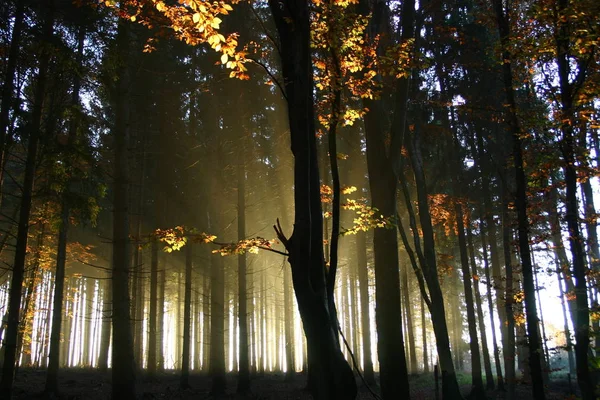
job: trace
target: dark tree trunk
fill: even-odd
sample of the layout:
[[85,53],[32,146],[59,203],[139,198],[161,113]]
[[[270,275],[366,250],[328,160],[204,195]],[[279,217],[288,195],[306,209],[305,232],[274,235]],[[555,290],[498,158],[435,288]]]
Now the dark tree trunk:
[[[491,323],[495,363],[496,369],[498,389],[504,391],[504,380],[500,358],[500,353],[496,337],[495,321],[493,317],[494,312],[494,303],[492,300],[492,288],[494,288],[496,295],[496,304],[499,317],[502,342],[506,343],[505,332],[505,309],[501,306],[502,298],[502,279],[500,269],[497,244],[496,227],[492,213],[488,174],[489,169],[487,159],[483,152],[483,139],[481,133],[477,133],[477,154],[481,168],[480,172],[481,178],[481,196],[483,204],[482,216],[482,244],[485,274],[487,285],[487,295],[489,311]],[[490,260],[488,259],[487,244],[489,242],[491,265],[493,277],[491,279],[490,268]]]
[[425,306],[425,302],[423,297],[421,295],[421,333],[422,337],[423,357],[423,371],[425,374],[429,373],[428,345],[427,344],[427,332],[425,314],[426,313]]
[[295,343],[293,322],[294,316],[291,281],[290,273],[288,268],[284,268],[283,274],[284,294],[284,315],[285,319],[284,324],[285,339],[286,375],[286,379],[291,381],[296,374],[295,367]]
[[420,121],[417,121],[417,129],[406,142],[409,149],[409,154],[414,173],[417,192],[417,201],[419,209],[419,217],[423,233],[424,263],[423,274],[428,287],[431,301],[430,314],[435,335],[440,367],[442,371],[442,393],[444,398],[458,399],[462,398],[456,377],[450,346],[444,299],[438,277],[434,235],[429,209],[427,189],[419,140]]
[[[247,283],[247,273],[246,254],[240,254],[238,257],[238,302],[239,306],[238,313],[239,335],[239,347],[238,351],[239,357],[239,367],[237,393],[244,393],[250,390],[249,350],[248,336]],[[244,148],[242,143],[237,167],[238,195],[238,240],[243,240],[246,238],[245,215],[246,210],[245,197],[245,182],[246,178]]]
[[538,328],[538,314],[535,296],[535,287],[529,243],[529,222],[527,214],[527,180],[525,175],[522,149],[521,130],[517,115],[517,107],[513,89],[511,57],[508,48],[508,44],[510,32],[508,17],[500,0],[494,0],[500,37],[503,48],[502,54],[503,64],[503,74],[505,93],[509,108],[509,112],[507,116],[513,148],[512,155],[514,159],[515,169],[516,188],[515,203],[517,211],[518,231],[518,236],[523,282],[529,350],[529,364],[532,376],[533,395],[536,400],[545,400],[545,393],[543,377],[541,356],[542,352],[541,340]]
[[[46,92],[46,84],[51,53],[49,48],[45,48],[39,56],[39,64],[33,103],[27,148],[27,155],[23,182],[15,249],[15,256],[13,265],[8,304],[8,319],[4,339],[4,359],[0,384],[0,397],[11,399],[17,354],[17,344],[20,315],[20,308],[27,250],[27,240],[35,174],[38,144],[41,133],[41,127],[43,107],[43,102]],[[53,0],[47,0],[42,7],[42,41],[49,42],[53,36],[54,14],[54,7]]]
[[369,294],[369,290],[368,286],[369,282],[368,274],[367,253],[366,232],[358,232],[356,238],[356,249],[358,269],[359,290],[361,309],[361,327],[363,355],[363,374],[366,382],[370,385],[375,385],[375,380],[371,351],[370,319]]
[[188,243],[185,250],[185,264],[184,303],[183,331],[182,352],[180,387],[183,389],[189,388],[190,352],[191,348],[190,344],[191,340],[191,332],[192,318],[191,319],[192,286],[193,254],[192,244]]
[[472,286],[471,285],[472,277],[470,272],[468,255],[462,207],[461,203],[456,203],[455,209],[457,225],[461,267],[467,312],[467,316],[470,344],[472,375],[472,391],[470,397],[476,399],[485,399],[485,391],[483,385],[481,362],[477,332],[477,328]]
[[356,384],[351,369],[343,357],[339,344],[337,326],[332,292],[328,290],[333,282],[327,282],[322,240],[323,236],[319,177],[314,120],[313,89],[310,42],[309,10],[308,3],[302,0],[270,0],[269,3],[279,35],[281,52],[282,71],[287,101],[292,151],[294,155],[295,217],[293,234],[288,240],[278,227],[278,235],[288,250],[294,288],[307,341],[313,397],[318,400],[353,399],[356,395]]
[[211,292],[210,323],[211,327],[210,344],[210,375],[212,379],[211,394],[215,396],[224,394],[226,388],[225,375],[225,369],[224,316],[225,311],[224,266],[220,255],[213,256],[211,258]]
[[513,298],[514,294],[513,289],[513,266],[511,258],[511,249],[510,245],[512,238],[511,227],[511,220],[509,214],[509,196],[508,189],[505,182],[502,187],[502,228],[503,250],[505,265],[506,278],[505,285],[505,301],[504,301],[506,321],[503,347],[504,365],[506,374],[507,398],[511,400],[515,398],[516,373],[515,368],[516,355],[515,348],[515,327],[513,303]]
[[2,204],[2,190],[4,178],[5,154],[6,152],[8,129],[10,122],[10,111],[14,104],[14,84],[23,28],[25,4],[25,0],[17,0],[10,45],[4,76],[1,96],[0,119],[0,204]]
[[483,310],[481,296],[479,288],[479,277],[475,257],[475,251],[473,243],[473,236],[470,227],[467,231],[467,241],[469,249],[470,260],[473,283],[474,296],[477,313],[477,320],[479,327],[479,331],[481,338],[481,347],[484,363],[484,367],[486,374],[486,389],[494,389],[494,380],[488,348],[487,336],[485,327]]
[[158,244],[156,239],[153,239],[151,245],[150,281],[149,321],[147,364],[148,377],[154,378],[157,370],[157,308],[158,302],[157,298],[158,290]]
[[167,266],[164,258],[162,258],[161,267],[158,272],[158,296],[157,305],[158,303],[157,312],[157,354],[156,359],[158,372],[163,372],[165,364],[164,351],[164,333],[165,329],[164,326],[165,304],[166,276],[166,270]]
[[[109,272],[104,282],[104,286],[102,300],[103,304],[102,317],[102,329],[101,333],[98,366],[99,371],[104,372],[108,371],[108,359],[112,325],[112,272]],[[65,330],[65,341],[66,341],[70,332],[70,328]],[[68,354],[67,353],[63,360],[67,361]],[[70,325],[67,322],[65,329]]]
[[[572,6],[570,0],[557,0],[555,14],[560,20],[556,21],[555,41],[556,45],[556,63],[558,67],[558,73],[560,92],[560,116],[562,137],[560,141],[560,148],[563,160],[563,168],[565,176],[566,194],[565,204],[566,208],[565,218],[567,225],[571,253],[573,277],[575,278],[575,295],[576,311],[574,320],[575,348],[576,363],[578,382],[583,400],[596,399],[596,382],[590,371],[589,359],[590,331],[590,312],[588,302],[585,256],[583,245],[584,238],[579,225],[579,203],[577,198],[578,164],[575,143],[575,136],[573,127],[576,123],[575,112],[575,103],[582,84],[586,78],[587,66],[580,61],[574,67],[570,52],[571,40],[570,25],[567,21],[563,22],[561,18],[566,18]],[[576,78],[571,78],[574,73]]]
[[417,374],[418,371],[417,364],[416,350],[413,323],[413,311],[409,292],[408,265],[406,265],[402,270],[402,289],[404,300],[406,323],[406,328],[408,339],[408,345],[410,357],[410,374]]
[[123,65],[117,80],[115,104],[114,147],[114,173],[113,224],[113,271],[112,282],[113,286],[112,295],[113,304],[112,373],[112,399],[131,398],[136,397],[135,370],[131,325],[129,289],[129,266],[130,262],[129,219],[128,205],[129,201],[129,115],[130,75],[129,67],[130,53],[130,22],[120,19],[118,23],[117,34],[117,46]]

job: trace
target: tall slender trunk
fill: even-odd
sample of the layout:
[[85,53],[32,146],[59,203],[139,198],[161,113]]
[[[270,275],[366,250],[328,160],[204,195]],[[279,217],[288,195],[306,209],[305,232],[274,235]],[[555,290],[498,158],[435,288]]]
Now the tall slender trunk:
[[[237,393],[246,393],[250,388],[249,354],[248,333],[247,286],[247,275],[246,254],[240,254],[238,257],[238,303],[239,347],[238,351],[239,357],[239,367]],[[245,197],[245,182],[246,178],[244,148],[242,144],[237,167],[238,199],[238,240],[243,240],[246,238],[245,215],[246,210]]]
[[212,379],[211,391],[212,395],[217,396],[223,394],[226,388],[225,375],[226,368],[225,363],[224,323],[225,311],[224,266],[221,258],[219,255],[211,257],[211,292],[210,323],[211,327],[210,346],[210,375]]
[[421,226],[423,233],[423,243],[425,264],[423,270],[423,274],[428,287],[431,301],[430,314],[435,335],[440,367],[442,371],[442,393],[445,398],[462,399],[456,376],[450,347],[444,299],[438,277],[434,235],[429,208],[426,182],[420,148],[420,121],[418,120],[416,125],[417,129],[406,142],[409,149],[409,154],[414,173],[417,192],[417,201]]
[[158,303],[157,312],[157,348],[157,354],[156,359],[158,372],[163,372],[165,367],[164,346],[165,330],[164,317],[166,312],[165,308],[166,270],[167,266],[164,258],[161,258],[160,268],[158,272],[158,296],[157,305]]
[[469,227],[467,230],[467,243],[468,243],[473,284],[473,289],[475,302],[477,313],[477,320],[479,327],[479,333],[481,337],[481,347],[486,375],[486,389],[494,389],[494,381],[488,347],[487,337],[484,320],[484,316],[480,291],[479,288],[479,275],[477,269],[472,231]]
[[117,48],[124,65],[119,74],[117,81],[117,95],[115,100],[114,151],[114,159],[113,238],[113,287],[112,294],[113,304],[112,371],[112,399],[125,398],[135,398],[136,394],[135,375],[135,366],[132,340],[129,290],[130,256],[128,199],[129,201],[129,119],[130,73],[129,69],[130,51],[130,22],[120,19],[117,28]]
[[283,274],[284,294],[284,318],[285,346],[286,368],[286,380],[292,380],[296,374],[295,365],[295,344],[294,329],[293,325],[294,317],[293,303],[291,289],[292,291],[290,272],[288,268],[284,268]]
[[426,321],[425,314],[426,314],[424,298],[421,295],[421,332],[422,338],[423,360],[423,371],[425,374],[429,373],[429,365],[428,353],[427,334]]
[[[500,334],[503,345],[507,343],[506,331],[507,324],[505,308],[503,304],[503,297],[502,289],[504,285],[500,266],[496,224],[491,203],[491,195],[489,175],[491,171],[488,159],[490,157],[484,153],[484,145],[482,132],[477,132],[477,154],[481,167],[480,173],[481,177],[481,199],[483,211],[482,224],[485,228],[482,232],[482,240],[485,240],[489,246],[489,260],[487,256],[487,246],[483,245],[486,278],[488,287],[487,295],[491,321],[494,345],[494,356],[499,389],[504,391],[504,379],[500,362],[500,353],[496,337],[495,322],[493,318],[493,305],[496,304],[500,326]],[[496,295],[496,302],[492,302],[492,287]]]
[[515,368],[516,355],[515,350],[515,327],[513,303],[514,296],[513,287],[513,266],[511,256],[511,249],[510,244],[512,239],[511,226],[511,220],[509,214],[509,194],[505,184],[503,184],[502,191],[502,235],[506,277],[505,286],[505,299],[504,303],[505,307],[506,325],[505,340],[503,343],[503,351],[507,392],[507,399],[511,400],[515,398],[516,373]]
[[10,111],[14,105],[14,84],[21,40],[24,23],[25,0],[17,0],[9,50],[3,82],[1,95],[0,118],[0,206],[2,203],[2,188],[4,180],[4,169],[6,158],[5,156],[7,143]]
[[294,156],[294,189],[295,211],[294,232],[288,240],[279,226],[276,227],[277,235],[288,251],[293,283],[307,341],[309,373],[314,383],[311,389],[314,398],[318,400],[353,399],[356,395],[356,384],[350,367],[343,357],[339,343],[332,289],[334,282],[326,273],[323,250],[323,232],[320,187],[315,135],[312,73],[310,39],[310,15],[308,2],[301,0],[270,0],[269,4],[280,39],[282,72],[287,103],[292,152]]
[[359,292],[361,308],[361,328],[362,338],[363,360],[363,374],[366,382],[370,385],[375,385],[375,378],[373,368],[373,363],[371,354],[370,315],[369,287],[366,234],[365,232],[359,232],[356,236],[356,252],[359,287]]
[[[588,300],[585,257],[583,246],[584,238],[581,232],[579,221],[579,202],[577,198],[578,164],[579,156],[576,152],[576,143],[574,129],[576,122],[576,110],[575,106],[580,89],[587,76],[588,68],[581,60],[576,60],[574,66],[571,55],[571,28],[567,16],[570,12],[572,5],[570,0],[557,0],[555,4],[555,32],[556,60],[560,93],[557,97],[560,99],[560,116],[562,137],[559,143],[563,161],[563,168],[565,177],[566,195],[565,203],[566,209],[565,219],[567,224],[571,255],[573,276],[575,280],[575,295],[576,311],[574,316],[575,350],[578,382],[583,400],[596,399],[596,382],[590,371],[589,356],[590,334],[590,316]],[[571,77],[576,73],[576,79]]]
[[151,245],[150,281],[149,317],[148,334],[147,368],[149,377],[153,378],[155,376],[157,369],[157,307],[158,281],[158,244],[156,239],[153,239]]
[[[0,385],[0,397],[11,398],[17,355],[17,341],[20,316],[20,307],[27,249],[27,239],[29,227],[29,219],[32,202],[38,144],[41,133],[41,124],[44,98],[46,91],[46,84],[50,59],[50,48],[45,48],[39,56],[39,64],[34,97],[27,149],[27,154],[20,207],[15,249],[15,256],[13,265],[8,305],[8,319],[4,339],[4,360]],[[53,35],[54,15],[54,5],[53,0],[47,0],[42,7],[42,41],[50,41]]]
[[410,374],[415,374],[418,372],[415,341],[413,323],[413,311],[409,291],[408,264],[402,270],[402,290],[404,298],[404,302],[406,318],[406,327],[408,339],[408,346],[410,358]]
[[190,354],[191,330],[192,320],[191,316],[192,288],[193,256],[192,243],[187,243],[185,251],[185,270],[184,305],[183,328],[182,354],[180,387],[184,389],[189,387]]
[[[112,272],[108,272],[104,282],[104,286],[102,298],[103,307],[102,312],[102,323],[98,364],[98,370],[105,373],[108,369],[108,360],[112,326]],[[70,334],[69,319],[65,325],[65,342]],[[63,359],[67,361],[68,353]]]
[[455,207],[457,224],[460,256],[460,260],[467,311],[468,328],[470,341],[471,362],[472,372],[472,387],[471,398],[485,398],[485,391],[483,385],[481,362],[477,331],[477,327],[474,303],[473,298],[473,290],[471,284],[473,279],[470,271],[464,223],[464,216],[461,203],[457,203]]

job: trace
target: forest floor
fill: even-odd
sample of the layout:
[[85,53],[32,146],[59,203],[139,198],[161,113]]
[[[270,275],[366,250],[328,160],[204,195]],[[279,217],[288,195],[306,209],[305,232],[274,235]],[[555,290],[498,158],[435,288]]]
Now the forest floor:
[[[225,400],[307,400],[312,398],[305,389],[305,377],[300,373],[295,380],[286,383],[282,374],[268,374],[253,377],[251,394],[245,395],[235,394],[236,378],[232,373],[227,378],[227,395],[216,397],[210,395],[210,378],[205,374],[190,374],[190,389],[179,389],[179,374],[166,372],[151,381],[143,378],[138,379],[137,389],[141,400],[163,399],[200,400],[204,399]],[[110,400],[111,386],[110,373],[103,373],[90,369],[68,369],[60,372],[59,376],[62,400]],[[45,370],[25,369],[20,370],[15,381],[13,399],[41,399],[46,377]],[[413,400],[435,400],[435,386],[432,374],[411,377],[410,383]],[[569,390],[569,384],[564,380],[556,379],[551,381],[547,388],[547,400],[577,399]],[[517,387],[517,399],[527,400],[532,398],[531,386],[520,383]],[[470,390],[469,375],[463,375],[458,377],[463,394],[467,398]],[[359,389],[358,400],[368,400],[375,399],[368,390],[358,381]],[[499,391],[487,391],[488,399],[503,399],[506,395]],[[378,387],[373,389],[379,394]],[[574,389],[577,383],[573,383]]]

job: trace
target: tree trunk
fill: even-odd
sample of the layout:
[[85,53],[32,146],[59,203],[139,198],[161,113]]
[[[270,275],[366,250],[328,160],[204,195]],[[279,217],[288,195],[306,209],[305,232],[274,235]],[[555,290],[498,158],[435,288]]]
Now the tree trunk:
[[[461,267],[467,312],[467,316],[470,345],[472,376],[472,391],[470,397],[476,399],[481,399],[485,398],[485,392],[483,384],[480,353],[477,334],[477,330],[475,310],[473,299],[473,293],[471,284],[472,278],[470,271],[465,231],[464,222],[464,217],[461,203],[456,203],[455,208],[457,225]],[[485,329],[482,325],[480,328]]]
[[182,354],[181,371],[180,386],[183,390],[189,388],[190,353],[191,348],[190,344],[191,340],[191,327],[192,323],[191,312],[192,279],[193,261],[192,244],[188,243],[185,250],[185,271],[184,306],[183,329]]
[[[239,306],[238,313],[239,335],[239,347],[238,351],[239,357],[239,367],[237,393],[247,393],[250,389],[249,351],[248,336],[247,283],[247,276],[246,253],[238,255],[238,302]],[[237,167],[238,197],[238,240],[243,240],[246,238],[245,215],[246,210],[245,199],[245,182],[246,178],[244,148],[242,143]]]
[[[485,327],[483,310],[481,296],[479,288],[480,275],[478,274],[475,256],[475,251],[473,243],[473,237],[471,229],[467,228],[467,241],[469,249],[471,269],[473,281],[473,287],[475,302],[477,313],[477,320],[479,327],[479,331],[481,338],[481,347],[486,375],[486,389],[494,389],[494,380],[488,348],[487,336]],[[490,315],[493,319],[493,314]]]
[[517,211],[518,231],[518,236],[523,282],[529,349],[529,365],[531,369],[533,389],[533,395],[536,400],[544,400],[545,396],[541,357],[542,350],[538,327],[538,315],[535,294],[535,287],[529,243],[529,222],[527,214],[527,180],[525,175],[522,151],[522,133],[517,115],[517,107],[513,89],[511,55],[508,49],[508,42],[510,33],[508,19],[501,1],[495,0],[495,5],[498,28],[503,49],[502,54],[503,64],[503,74],[505,93],[509,108],[509,112],[507,116],[513,148],[512,154],[515,166],[516,189],[515,202]]
[[[98,368],[100,372],[106,372],[108,369],[108,358],[111,335],[112,321],[112,272],[109,272],[104,282],[104,287],[102,299],[103,303],[102,318],[102,328],[100,342],[100,347],[98,363]],[[67,341],[71,329],[65,329],[65,341]],[[63,359],[67,361],[68,354]],[[69,324],[67,320],[66,328]]]
[[421,331],[422,337],[423,359],[423,372],[427,375],[429,372],[428,346],[427,343],[427,332],[425,314],[425,304],[424,299],[421,295]]
[[[573,127],[576,123],[575,112],[575,103],[580,85],[585,78],[586,66],[578,64],[573,67],[570,51],[571,41],[570,27],[567,21],[562,22],[572,6],[569,0],[557,0],[555,15],[562,20],[556,22],[555,42],[556,46],[556,63],[558,67],[558,75],[560,91],[560,116],[562,137],[559,143],[563,161],[563,168],[565,176],[566,196],[565,202],[566,210],[565,218],[569,232],[568,236],[570,245],[573,276],[575,280],[575,296],[576,310],[574,318],[575,350],[578,382],[583,400],[590,400],[596,398],[596,383],[590,371],[589,358],[590,331],[589,327],[590,319],[587,290],[585,256],[583,245],[584,238],[579,225],[579,202],[577,198],[578,164],[575,146],[575,136]],[[577,70],[577,77],[573,80],[574,69]]]
[[2,203],[2,192],[4,177],[4,168],[6,159],[5,155],[6,151],[10,111],[14,105],[14,84],[23,28],[25,4],[25,0],[17,0],[12,32],[10,46],[4,76],[1,96],[0,117],[0,206]]
[[283,274],[284,294],[284,308],[285,312],[284,314],[285,318],[284,325],[285,336],[286,376],[286,381],[292,381],[296,373],[295,368],[295,345],[294,328],[293,324],[294,320],[294,316],[293,303],[291,289],[291,280],[289,268],[284,268]]
[[117,48],[123,63],[117,82],[117,95],[115,100],[114,151],[114,163],[113,234],[113,283],[112,298],[113,304],[112,373],[112,399],[135,398],[136,394],[135,375],[135,366],[132,340],[129,289],[129,271],[130,257],[128,201],[129,197],[129,111],[130,79],[129,63],[130,55],[130,22],[120,19],[118,23],[117,34]]
[[277,232],[288,251],[293,283],[307,341],[309,356],[309,373],[314,384],[311,389],[314,398],[318,400],[353,399],[356,395],[356,384],[351,369],[343,357],[339,344],[333,293],[329,290],[334,282],[327,281],[324,259],[319,173],[317,157],[314,120],[313,89],[310,41],[309,4],[302,0],[270,0],[269,3],[279,35],[283,78],[288,107],[288,114],[292,148],[294,156],[294,181],[295,217],[293,234],[288,240],[278,226]]
[[[8,305],[8,319],[4,339],[4,359],[0,384],[0,397],[11,399],[17,356],[17,342],[20,314],[20,307],[27,249],[27,241],[29,225],[29,219],[32,202],[38,144],[41,133],[41,128],[43,105],[46,89],[46,84],[51,53],[49,48],[44,48],[39,56],[39,64],[34,97],[27,149],[27,155],[23,182],[15,249],[15,256],[13,265]],[[54,7],[53,0],[47,0],[42,7],[43,13],[41,17],[43,21],[42,32],[42,41],[50,41],[53,35],[54,15]]]
[[363,373],[366,383],[372,386],[375,385],[375,379],[371,351],[370,318],[369,283],[367,257],[367,252],[366,233],[361,231],[356,234],[356,247],[359,288],[359,292],[361,308],[361,328],[362,338],[363,360]]
[[223,262],[220,255],[213,255],[211,258],[211,292],[210,323],[211,327],[210,346],[210,375],[212,380],[211,391],[212,396],[216,396],[224,394],[226,388],[225,375],[225,360],[224,325],[225,299],[224,278],[225,280]]
[[516,373],[515,368],[516,355],[515,350],[515,326],[513,304],[514,293],[513,290],[513,267],[511,259],[511,250],[510,245],[512,238],[510,225],[509,208],[508,189],[504,183],[502,187],[502,229],[503,249],[505,264],[506,275],[505,288],[505,302],[504,300],[506,321],[503,348],[504,364],[506,375],[507,395],[507,399],[511,400],[515,398]]
[[[494,356],[499,390],[504,390],[504,379],[500,362],[500,353],[496,338],[495,321],[493,317],[494,302],[492,300],[492,287],[496,294],[496,305],[499,319],[502,342],[506,344],[506,329],[505,325],[506,317],[505,310],[502,306],[502,280],[497,245],[496,226],[492,212],[488,173],[490,169],[488,165],[488,158],[483,151],[483,141],[482,134],[478,132],[477,137],[477,154],[481,167],[480,171],[481,179],[481,196],[483,205],[482,215],[482,243],[485,273],[487,284],[487,296],[492,330],[494,350]],[[489,245],[490,251],[490,261],[488,259],[486,241]],[[492,278],[490,276],[490,262],[491,260]]]
[[408,339],[408,345],[410,357],[410,374],[417,374],[418,370],[417,364],[415,340],[414,336],[413,319],[413,312],[410,297],[409,291],[408,264],[402,270],[402,290],[404,298],[404,304],[406,311],[406,327]]
[[163,257],[161,260],[161,267],[158,272],[158,298],[157,302],[158,306],[157,315],[157,367],[157,372],[163,372],[165,367],[164,348],[165,326],[164,321],[165,311],[165,301],[166,279],[166,270],[167,266]]
[[429,290],[431,302],[430,311],[434,333],[436,338],[436,346],[438,351],[439,363],[442,373],[442,393],[444,398],[461,399],[462,397],[458,384],[451,354],[444,299],[438,278],[434,234],[429,209],[427,189],[419,140],[420,121],[417,119],[417,129],[406,142],[409,149],[409,154],[414,173],[417,192],[417,200],[421,225],[423,234],[424,262],[423,274]]
[[151,245],[150,283],[149,322],[147,364],[148,377],[154,378],[157,370],[157,315],[158,301],[157,297],[158,291],[158,244],[156,239],[153,239]]

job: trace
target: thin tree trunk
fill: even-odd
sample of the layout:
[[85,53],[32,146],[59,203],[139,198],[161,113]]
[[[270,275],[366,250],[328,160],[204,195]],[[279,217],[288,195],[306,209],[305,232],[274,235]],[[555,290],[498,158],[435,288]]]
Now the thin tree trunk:
[[375,384],[375,379],[371,351],[370,318],[369,284],[368,271],[366,233],[361,231],[356,234],[356,247],[359,288],[359,292],[361,308],[361,328],[362,338],[363,360],[363,374],[366,382],[371,386]]
[[[41,126],[43,107],[43,101],[46,91],[46,85],[50,56],[50,49],[44,49],[39,56],[39,64],[27,148],[27,154],[21,200],[14,258],[8,304],[8,320],[4,338],[4,360],[0,385],[0,397],[11,398],[17,355],[17,341],[20,316],[20,307],[27,249],[27,240],[29,225],[29,219],[32,201],[38,144],[41,133]],[[42,7],[43,11],[42,41],[50,41],[53,35],[54,15],[54,7],[53,0],[47,0]]]
[[314,121],[313,86],[310,41],[310,15],[308,2],[301,0],[270,0],[269,4],[280,39],[282,72],[288,107],[288,114],[292,151],[294,155],[294,183],[295,217],[293,234],[288,240],[278,225],[276,230],[278,236],[288,251],[293,283],[307,341],[309,372],[314,384],[311,390],[315,400],[353,399],[356,395],[356,385],[351,369],[343,357],[339,344],[332,289],[334,281],[326,275],[323,248],[323,234],[319,176]]
[[[104,282],[104,287],[102,299],[103,303],[102,320],[102,328],[100,342],[100,347],[98,363],[98,370],[105,373],[108,369],[108,360],[112,326],[112,272],[109,272]],[[70,333],[70,327],[65,332],[65,342],[68,338]],[[69,327],[70,318],[67,322],[66,327]],[[68,353],[64,359],[67,362]]]
[[181,371],[180,386],[183,390],[189,388],[190,353],[191,348],[190,344],[191,340],[191,326],[192,322],[191,313],[191,303],[193,260],[192,243],[188,243],[186,247],[185,264],[186,262],[185,273],[184,304],[183,331],[182,354]]
[[527,214],[527,180],[525,175],[522,151],[521,129],[517,115],[517,108],[514,92],[512,77],[511,55],[508,49],[508,42],[510,38],[510,30],[508,18],[501,0],[494,0],[499,33],[502,45],[503,74],[505,93],[509,108],[509,112],[507,116],[513,148],[512,155],[514,159],[516,184],[515,204],[517,209],[518,235],[523,281],[529,350],[529,364],[532,376],[533,395],[536,400],[545,400],[545,392],[543,378],[541,358],[541,341],[539,337],[537,307],[535,296],[535,288],[529,243],[529,222]]
[[166,310],[165,309],[166,272],[167,265],[164,259],[162,257],[160,268],[158,272],[158,297],[157,304],[158,302],[157,319],[157,354],[156,359],[158,372],[163,372],[165,367],[164,347],[165,329],[164,318]]
[[516,373],[515,368],[516,355],[515,350],[515,326],[513,304],[514,293],[513,290],[513,267],[511,259],[511,250],[510,245],[512,237],[510,225],[508,189],[504,183],[502,190],[502,228],[503,250],[505,262],[506,277],[505,288],[505,306],[506,326],[505,341],[503,345],[504,364],[506,373],[507,399],[511,400],[515,398]]
[[[462,209],[462,205],[457,202],[455,207],[457,224],[461,267],[467,312],[468,327],[470,342],[472,377],[472,388],[471,397],[481,399],[485,398],[485,391],[483,384],[480,351],[478,342],[476,318],[473,297],[473,292],[471,284],[472,280],[472,276],[470,271],[464,223],[464,215]],[[484,325],[479,328],[484,329]]]
[[408,339],[408,345],[410,357],[410,374],[417,374],[418,370],[417,363],[415,341],[413,323],[413,314],[412,305],[410,300],[408,270],[408,264],[402,270],[402,290],[404,298],[404,304],[406,312],[406,327]]
[[210,323],[211,327],[210,348],[210,375],[212,380],[211,393],[214,396],[222,395],[225,391],[226,387],[225,376],[226,365],[225,361],[224,322],[225,305],[224,270],[223,262],[219,255],[211,257],[211,294]]
[[14,105],[14,84],[23,28],[25,4],[25,0],[17,0],[11,36],[11,40],[2,87],[0,114],[0,206],[2,203],[2,191],[4,179],[4,168],[6,161],[6,151],[10,112]]
[[151,379],[155,376],[157,369],[157,318],[158,298],[157,300],[158,288],[158,244],[156,239],[153,239],[151,245],[150,283],[149,322],[147,364],[148,375]]
[[[246,253],[238,255],[238,302],[239,306],[238,313],[239,335],[239,347],[238,351],[239,357],[239,367],[237,393],[243,393],[249,391],[250,387],[249,353],[248,334],[247,285],[247,276]],[[245,197],[245,183],[246,177],[244,152],[243,143],[237,167],[238,199],[238,240],[243,240],[246,238],[245,215],[246,210]]]
[[429,372],[428,346],[427,343],[427,332],[425,314],[426,314],[424,298],[421,295],[421,333],[422,337],[423,359],[423,372],[427,375]]
[[479,327],[479,333],[481,337],[481,347],[484,363],[484,367],[486,375],[486,389],[494,389],[494,381],[488,347],[487,337],[484,320],[484,316],[480,291],[479,288],[479,281],[480,281],[475,258],[475,251],[473,243],[473,237],[471,228],[467,228],[467,240],[469,251],[472,277],[473,279],[473,287],[475,302],[477,313],[477,320]]
[[113,326],[112,349],[112,399],[135,398],[136,394],[135,375],[135,366],[132,340],[129,290],[130,254],[128,202],[129,198],[129,117],[130,73],[129,69],[130,49],[130,23],[120,18],[117,29],[117,48],[123,63],[117,82],[117,91],[115,112],[114,141],[114,163],[113,234],[113,274],[112,285],[113,315],[112,322]]

